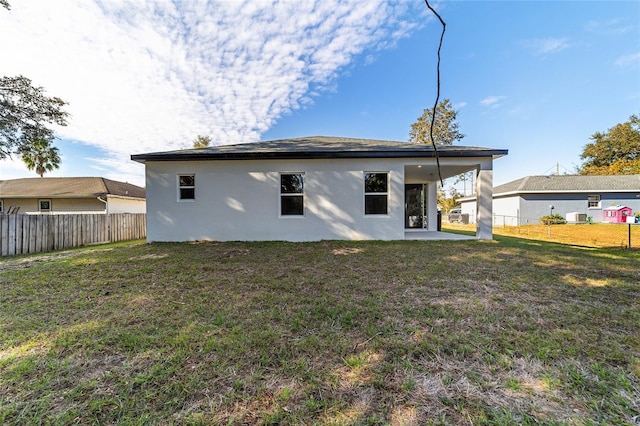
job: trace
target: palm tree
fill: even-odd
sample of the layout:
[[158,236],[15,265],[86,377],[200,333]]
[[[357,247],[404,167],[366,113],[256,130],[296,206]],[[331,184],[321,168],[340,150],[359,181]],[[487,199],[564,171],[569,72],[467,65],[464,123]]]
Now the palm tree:
[[33,143],[18,152],[29,170],[34,170],[41,178],[46,173],[59,168],[60,157],[58,148],[52,146],[51,141],[44,139],[38,139],[33,141]]

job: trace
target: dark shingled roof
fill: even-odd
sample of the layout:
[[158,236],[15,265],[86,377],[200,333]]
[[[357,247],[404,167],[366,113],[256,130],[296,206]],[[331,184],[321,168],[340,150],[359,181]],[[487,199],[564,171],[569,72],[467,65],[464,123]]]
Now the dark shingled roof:
[[511,193],[526,193],[569,192],[587,192],[591,191],[606,192],[631,192],[635,191],[640,192],[640,175],[617,175],[595,176],[573,175],[552,175],[548,176],[529,176],[495,187],[493,192],[495,196]]
[[[357,158],[382,158],[435,157],[435,151],[431,145],[392,141],[319,136],[313,136],[242,144],[229,145],[132,155],[130,159],[143,163],[147,161],[179,161],[284,159]],[[441,157],[483,157],[490,156],[497,158],[508,154],[508,150],[463,146],[438,146],[438,152]]]
[[26,178],[0,181],[0,198],[27,198],[36,197],[59,198],[93,198],[108,195],[120,196],[145,199],[145,189],[141,187],[127,183],[96,177],[49,177],[47,178]]

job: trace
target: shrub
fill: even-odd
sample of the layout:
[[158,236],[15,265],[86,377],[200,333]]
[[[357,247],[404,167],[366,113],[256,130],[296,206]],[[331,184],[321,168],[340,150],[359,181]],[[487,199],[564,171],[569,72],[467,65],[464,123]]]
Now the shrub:
[[566,220],[559,214],[551,214],[553,215],[548,215],[540,217],[540,222],[545,225],[560,224],[565,224]]

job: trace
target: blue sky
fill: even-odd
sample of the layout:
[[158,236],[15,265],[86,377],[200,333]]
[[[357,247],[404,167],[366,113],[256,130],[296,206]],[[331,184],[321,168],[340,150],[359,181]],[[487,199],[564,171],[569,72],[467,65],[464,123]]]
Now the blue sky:
[[[62,168],[48,176],[102,176],[143,185],[143,166],[129,161],[129,154],[189,147],[197,134],[209,134],[217,144],[247,142],[299,136],[320,135],[407,140],[410,126],[435,99],[435,59],[440,27],[421,0],[396,2],[332,1],[226,1],[221,3],[188,1],[175,7],[171,1],[44,1],[25,4],[14,1],[10,12],[0,9],[0,49],[15,60],[0,62],[0,75],[22,74],[69,102],[70,125],[59,130]],[[458,121],[465,138],[457,144],[509,149],[509,155],[494,162],[494,184],[500,184],[529,175],[559,172],[572,172],[580,162],[580,152],[593,133],[606,130],[640,112],[640,2],[592,1],[443,1],[434,3],[448,26],[442,51],[441,97],[449,98],[458,112]],[[0,179],[35,176],[18,161],[0,163]]]

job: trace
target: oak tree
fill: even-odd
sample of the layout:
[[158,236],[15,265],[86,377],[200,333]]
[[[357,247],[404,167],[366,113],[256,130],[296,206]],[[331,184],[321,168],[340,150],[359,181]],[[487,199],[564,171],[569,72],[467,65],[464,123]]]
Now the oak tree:
[[584,175],[617,175],[640,174],[640,116],[633,114],[627,122],[617,124],[605,132],[596,132],[591,137],[592,142],[586,145],[581,155],[582,164],[578,171]]
[[[437,104],[435,118],[433,126],[433,141],[437,145],[451,145],[465,136],[458,131],[457,113],[453,108],[449,99],[444,99]],[[434,111],[430,108],[424,110],[423,114],[411,126],[409,141],[413,143],[433,144],[430,135],[430,129],[433,112]]]
[[45,140],[49,146],[54,138],[54,132],[50,126],[55,125],[66,126],[68,114],[62,109],[66,102],[59,98],[46,96],[42,87],[33,86],[31,80],[23,76],[15,77],[0,77],[0,160],[16,154],[29,151],[36,146],[38,140]]

